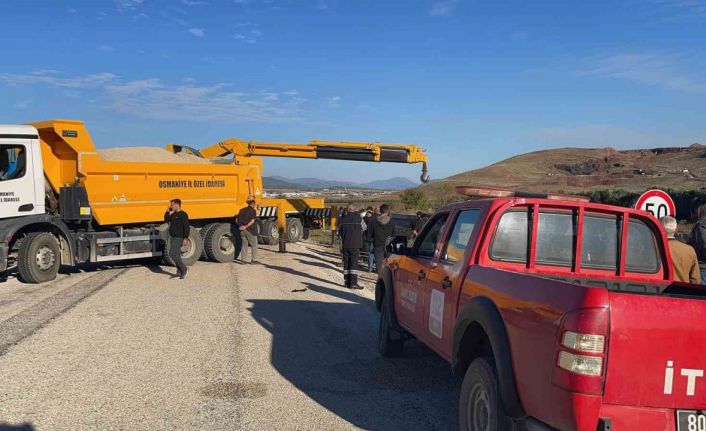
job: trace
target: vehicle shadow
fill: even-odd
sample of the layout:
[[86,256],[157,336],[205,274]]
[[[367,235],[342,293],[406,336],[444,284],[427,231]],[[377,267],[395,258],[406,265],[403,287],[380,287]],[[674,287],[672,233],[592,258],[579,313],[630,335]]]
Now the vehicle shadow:
[[342,276],[339,284],[334,281],[322,278],[296,270],[292,268],[281,266],[265,263],[261,261],[261,265],[262,265],[268,269],[273,270],[284,272],[293,275],[319,282],[324,283],[331,284],[337,286],[343,281]]
[[10,424],[8,423],[0,422],[0,431],[33,431],[36,429],[31,423],[27,423],[16,425]]
[[449,364],[415,340],[405,344],[405,354],[402,358],[386,359],[379,356],[376,347],[378,317],[372,300],[357,294],[310,283],[302,283],[310,290],[346,301],[325,302],[312,300],[251,300],[249,310],[256,321],[272,334],[271,362],[275,369],[302,392],[333,413],[356,426],[368,430],[446,430],[457,429],[457,401],[461,380],[451,376]]

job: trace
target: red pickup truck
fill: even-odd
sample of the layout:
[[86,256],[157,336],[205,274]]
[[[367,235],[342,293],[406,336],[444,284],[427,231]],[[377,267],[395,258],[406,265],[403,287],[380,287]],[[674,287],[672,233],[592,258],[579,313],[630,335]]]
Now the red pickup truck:
[[634,431],[670,430],[706,431],[706,291],[697,286],[672,282],[672,264],[664,231],[655,218],[643,211],[591,203],[579,199],[517,194],[511,197],[469,201],[446,206],[433,215],[409,249],[400,237],[376,284],[376,305],[380,313],[378,348],[383,356],[401,355],[405,341],[415,337],[451,363],[454,374],[464,376],[459,403],[460,430],[486,431],[527,430]]

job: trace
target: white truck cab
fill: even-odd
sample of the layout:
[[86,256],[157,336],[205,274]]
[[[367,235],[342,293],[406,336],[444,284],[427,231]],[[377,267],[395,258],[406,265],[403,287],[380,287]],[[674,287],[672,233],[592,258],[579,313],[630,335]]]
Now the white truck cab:
[[0,219],[4,219],[45,213],[45,196],[44,189],[45,183],[42,165],[40,143],[37,130],[33,126],[19,125],[0,125]]

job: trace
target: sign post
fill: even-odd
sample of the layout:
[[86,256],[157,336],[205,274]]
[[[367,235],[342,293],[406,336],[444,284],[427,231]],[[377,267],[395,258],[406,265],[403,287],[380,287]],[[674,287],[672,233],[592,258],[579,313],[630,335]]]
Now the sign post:
[[638,199],[635,205],[635,208],[641,210],[651,213],[655,218],[659,219],[666,216],[676,217],[676,208],[673,200],[667,193],[661,190],[654,189],[646,192]]

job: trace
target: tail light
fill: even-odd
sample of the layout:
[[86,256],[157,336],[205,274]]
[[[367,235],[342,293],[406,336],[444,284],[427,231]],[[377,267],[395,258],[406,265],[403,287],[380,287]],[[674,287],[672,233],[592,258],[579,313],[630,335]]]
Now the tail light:
[[602,394],[605,374],[609,329],[609,308],[593,308],[591,309],[581,309],[567,313],[562,320],[556,347],[556,360],[553,378],[553,384],[573,392],[598,395]]

